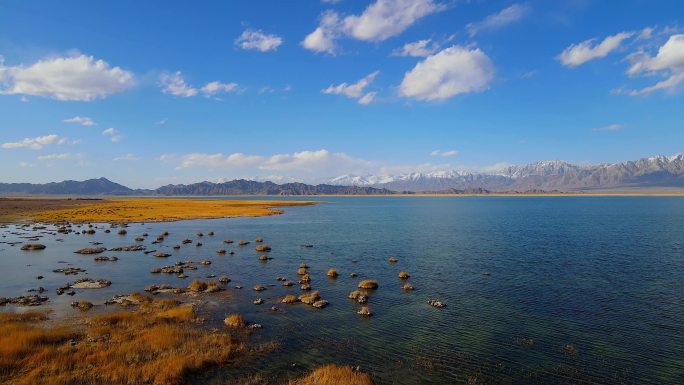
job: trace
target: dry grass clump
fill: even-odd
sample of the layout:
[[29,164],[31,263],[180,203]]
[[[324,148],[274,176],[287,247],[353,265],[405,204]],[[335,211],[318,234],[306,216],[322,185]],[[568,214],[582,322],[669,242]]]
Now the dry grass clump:
[[[282,210],[273,209],[277,207],[315,204],[315,202],[293,201],[226,200],[130,198],[132,199],[107,199],[80,206],[56,210],[41,211],[41,207],[37,207],[30,212],[21,213],[38,222],[47,222],[51,223],[68,221],[75,222],[115,222],[124,223],[131,222],[170,221],[201,218],[214,218],[248,216],[260,216],[281,214]],[[119,234],[125,234],[122,230]]]
[[234,328],[245,328],[247,324],[245,320],[241,314],[237,313],[233,313],[228,316],[224,319],[224,323],[229,327]]
[[18,385],[39,384],[51,385],[62,384],[102,384],[107,385],[142,384],[184,384],[189,374],[213,366],[228,364],[234,357],[236,352],[244,350],[243,346],[233,341],[228,333],[204,331],[190,323],[195,319],[193,307],[168,300],[146,302],[134,311],[118,311],[84,319],[84,326],[54,326],[46,327],[40,323],[46,317],[38,313],[27,313],[20,315],[0,315],[0,383],[9,383]]
[[202,292],[206,290],[208,286],[206,282],[196,280],[192,282],[191,282],[189,286],[188,287],[189,290],[195,292]]
[[410,275],[408,272],[402,271],[398,274],[398,276],[400,279],[407,279],[411,276]]
[[302,275],[308,274],[307,273],[307,268],[303,267],[300,267],[297,271],[297,273],[296,274],[301,276]]
[[331,268],[327,271],[326,275],[330,278],[335,278],[339,275],[338,274],[336,270],[337,269]]
[[320,292],[318,291],[314,291],[309,293],[300,295],[299,300],[303,303],[311,305],[320,299]]
[[271,247],[267,245],[257,245],[255,248],[256,251],[259,252],[269,252],[271,251]]
[[305,376],[296,380],[289,381],[289,385],[368,385],[373,385],[374,383],[368,374],[354,370],[352,367],[346,366],[339,366],[332,364],[315,369]]
[[375,280],[363,280],[358,284],[358,288],[365,289],[377,289],[378,287],[378,282]]
[[298,301],[297,297],[293,295],[286,295],[286,296],[282,298],[281,302],[284,303],[290,304],[297,303]]

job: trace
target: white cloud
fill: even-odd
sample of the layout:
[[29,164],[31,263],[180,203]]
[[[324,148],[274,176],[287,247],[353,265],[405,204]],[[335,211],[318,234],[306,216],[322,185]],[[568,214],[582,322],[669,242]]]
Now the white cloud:
[[57,144],[61,140],[59,136],[55,134],[48,135],[31,138],[24,138],[23,140],[16,142],[10,142],[4,143],[0,146],[5,149],[10,149],[25,148],[33,150],[39,150],[48,145],[53,144]]
[[168,121],[170,119],[166,118],[162,118],[162,119],[156,122],[155,124],[158,125],[165,125]]
[[162,91],[165,93],[181,97],[190,97],[195,96],[199,93],[197,89],[187,84],[184,79],[181,72],[178,71],[173,74],[164,73],[160,77],[160,83],[162,87]]
[[99,98],[104,98],[112,94],[122,92],[130,88],[134,83],[133,74],[118,67],[112,67],[106,62],[102,60],[97,60],[92,56],[81,55],[72,57],[61,57],[42,60],[28,66],[19,66],[7,67],[0,59],[0,94],[17,94],[47,97],[59,100],[72,101],[89,101]]
[[93,126],[97,124],[91,119],[92,118],[86,117],[75,116],[75,117],[62,120],[64,121],[62,122],[69,123],[76,123],[85,126]]
[[499,29],[500,28],[518,21],[525,17],[530,12],[531,8],[528,4],[514,4],[497,13],[487,16],[483,21],[467,24],[466,29],[471,37],[482,31]]
[[344,26],[349,35],[359,40],[377,42],[398,35],[421,18],[428,15],[446,9],[443,5],[435,3],[431,0],[376,0],[376,2],[368,6],[360,16],[347,16],[344,20]]
[[621,124],[611,124],[606,126],[594,128],[593,131],[602,132],[614,132],[622,130],[625,126]]
[[134,155],[135,154],[129,153],[128,154],[116,157],[111,160],[116,161],[137,161],[139,158]]
[[494,77],[494,67],[488,56],[479,49],[455,45],[428,57],[419,63],[410,71],[406,73],[400,86],[400,93],[404,96],[410,97],[420,100],[442,100],[461,94],[482,91],[486,89]]
[[375,71],[357,82],[352,84],[349,84],[345,82],[335,86],[332,85],[320,91],[326,94],[338,94],[346,96],[353,99],[358,99],[359,104],[369,104],[374,100],[376,93],[374,92],[364,93],[365,88],[370,85],[379,73],[379,71]]
[[647,40],[652,38],[655,31],[655,28],[651,27],[644,27],[637,37],[637,40]]
[[238,87],[238,83],[222,83],[218,81],[214,81],[209,83],[208,83],[201,88],[202,93],[206,96],[212,96],[218,93],[227,93],[236,91]]
[[282,38],[273,34],[266,34],[259,30],[246,29],[235,41],[236,45],[243,49],[250,50],[257,50],[262,52],[266,52],[276,50],[283,42]]
[[177,158],[178,157],[174,154],[162,154],[156,159],[158,160],[165,163],[171,162],[176,160]]
[[629,56],[632,64],[628,71],[629,76],[635,76],[639,74],[654,75],[661,74],[667,78],[653,85],[639,90],[633,90],[629,94],[634,96],[648,94],[660,90],[666,90],[671,91],[675,90],[678,85],[684,82],[684,34],[677,34],[669,37],[666,43],[661,46],[654,57],[642,52]]
[[370,104],[374,101],[377,94],[377,92],[368,92],[358,99],[358,103],[362,105],[366,105]]
[[37,157],[38,160],[66,160],[71,158],[73,154],[69,153],[57,153],[53,154],[43,155]]
[[204,168],[211,169],[234,168],[242,168],[256,165],[262,162],[263,158],[259,156],[252,156],[241,153],[235,153],[226,156],[220,153],[215,154],[197,153],[193,153],[182,156],[180,163],[177,168],[179,169],[190,168]]
[[439,45],[430,39],[425,39],[423,40],[419,40],[415,42],[407,43],[400,49],[397,49],[392,52],[392,55],[397,56],[424,57],[426,57],[433,54],[439,49]]
[[333,55],[336,53],[336,46],[335,41],[342,33],[342,24],[339,15],[333,11],[326,11],[320,16],[319,26],[312,32],[305,37],[301,44],[304,48],[318,53],[323,52]]
[[577,44],[572,44],[556,57],[564,66],[571,67],[576,67],[594,59],[606,57],[611,52],[619,48],[622,42],[632,36],[634,32],[621,32],[614,35],[606,37],[603,41],[598,44],[594,44],[597,39],[589,39]]
[[110,127],[110,128],[105,129],[102,133],[103,136],[105,136],[109,137],[112,142],[118,142],[123,139],[123,136],[121,135],[119,130]]
[[366,173],[376,170],[378,166],[375,162],[353,157],[343,153],[332,153],[324,149],[313,151],[303,151],[286,154],[277,154],[269,156],[251,155],[236,153],[228,155],[220,154],[193,153],[182,156],[176,169],[196,168],[214,170],[231,170],[238,171],[243,175],[247,173],[258,174],[254,178],[262,179],[280,173],[286,173],[288,178],[292,178],[296,180],[323,181],[332,176],[347,172]]
[[35,163],[31,163],[23,161],[22,161],[18,163],[19,167],[23,168],[27,168],[34,167],[37,165]]
[[448,157],[454,157],[458,155],[458,151],[454,150],[444,151],[439,150],[435,150],[430,153],[431,156]]
[[334,54],[336,50],[335,40],[343,36],[347,36],[361,41],[377,42],[385,40],[401,33],[420,19],[430,14],[447,9],[444,5],[436,3],[432,0],[377,0],[371,4],[359,15],[350,15],[343,18],[334,11],[327,11],[322,14],[318,27],[303,40],[302,45],[309,50]]

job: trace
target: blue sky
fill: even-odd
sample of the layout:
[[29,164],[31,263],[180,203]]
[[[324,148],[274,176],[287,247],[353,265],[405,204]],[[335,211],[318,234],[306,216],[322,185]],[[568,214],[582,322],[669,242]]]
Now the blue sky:
[[248,178],[318,182],[344,174],[391,174],[459,169],[482,170],[498,164],[560,159],[578,163],[616,162],[659,154],[669,155],[684,151],[684,27],[684,3],[677,1],[460,1],[449,0],[295,1],[166,1],[68,2],[3,0],[0,4],[0,170],[2,182],[42,182],[104,176],[132,187],[156,187],[163,184]]

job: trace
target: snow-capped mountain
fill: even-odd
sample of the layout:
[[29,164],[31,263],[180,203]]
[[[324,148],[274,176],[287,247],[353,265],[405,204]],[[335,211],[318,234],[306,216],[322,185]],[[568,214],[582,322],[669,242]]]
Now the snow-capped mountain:
[[437,191],[451,189],[463,190],[472,189],[483,189],[493,191],[522,191],[539,189],[548,190],[584,190],[610,188],[655,187],[684,187],[684,155],[680,154],[669,157],[659,156],[611,164],[587,165],[576,165],[558,160],[542,161],[524,165],[512,165],[481,172],[472,172],[452,170],[424,173],[412,173],[397,175],[345,175],[329,180],[328,183],[335,185],[365,186],[401,191]]

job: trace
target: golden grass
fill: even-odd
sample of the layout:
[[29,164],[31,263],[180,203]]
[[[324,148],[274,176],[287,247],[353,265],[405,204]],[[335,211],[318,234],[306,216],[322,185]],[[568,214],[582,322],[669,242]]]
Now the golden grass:
[[339,275],[338,274],[336,270],[337,269],[331,268],[327,271],[326,275],[331,278],[335,278]]
[[147,198],[141,199],[134,198],[130,199],[108,199],[85,205],[63,209],[23,213],[24,216],[40,222],[119,222],[123,223],[134,222],[169,221],[203,218],[215,218],[249,216],[264,216],[282,214],[283,210],[273,209],[277,207],[307,205],[315,204],[315,202],[305,201],[231,200],[189,199],[161,199]]
[[289,385],[368,385],[373,385],[373,381],[368,374],[354,370],[352,367],[346,366],[339,366],[331,364],[316,369],[300,379],[289,381]]
[[41,313],[9,314],[0,316],[0,383],[9,383],[18,385],[39,384],[51,385],[62,384],[103,384],[107,385],[142,384],[183,384],[188,375],[208,367],[228,364],[244,346],[232,340],[229,334],[224,332],[209,332],[194,325],[195,316],[193,307],[169,300],[147,302],[135,311],[118,311],[84,319],[84,326],[47,327],[41,323],[46,317]]
[[224,319],[224,323],[229,327],[234,328],[242,328],[246,327],[247,324],[245,320],[242,315],[237,313],[233,313],[228,316]]
[[291,304],[295,303],[299,301],[297,297],[293,295],[287,295],[281,299],[281,302],[284,303]]

